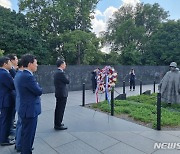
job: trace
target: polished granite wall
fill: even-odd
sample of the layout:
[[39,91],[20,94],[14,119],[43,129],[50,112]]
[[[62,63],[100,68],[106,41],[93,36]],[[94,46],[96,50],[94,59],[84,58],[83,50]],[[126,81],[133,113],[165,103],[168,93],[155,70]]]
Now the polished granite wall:
[[[118,80],[116,84],[117,87],[122,85],[123,81],[125,81],[127,86],[128,84],[129,86],[129,72],[132,67],[135,71],[136,77],[136,85],[140,85],[139,84],[141,80],[143,85],[149,84],[153,84],[154,82],[159,83],[159,82],[167,71],[168,71],[169,67],[167,66],[127,66],[115,65],[117,66],[113,66],[118,73]],[[67,76],[70,80],[70,84],[68,85],[69,91],[80,90],[82,89],[82,84],[85,83],[86,85],[86,89],[91,89],[91,73],[94,69],[98,68],[102,69],[104,66],[84,65],[69,65],[65,71]],[[56,66],[46,65],[40,65],[42,66],[38,66],[38,70],[35,74],[36,77],[39,83],[42,87],[44,93],[50,93],[54,92],[53,80],[53,76],[56,69],[57,69]]]

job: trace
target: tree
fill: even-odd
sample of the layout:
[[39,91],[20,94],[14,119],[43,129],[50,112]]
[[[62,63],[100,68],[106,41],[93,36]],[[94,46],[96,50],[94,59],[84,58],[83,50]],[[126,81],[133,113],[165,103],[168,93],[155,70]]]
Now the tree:
[[[130,5],[126,5],[122,7],[116,12],[114,14],[114,19],[110,19],[108,23],[108,28],[106,33],[105,34],[106,41],[110,44],[111,44],[111,50],[113,51],[117,51],[120,55],[121,62],[124,64],[130,64],[128,65],[137,64],[145,64],[144,58],[146,55],[147,47],[147,43],[150,39],[151,35],[157,30],[159,26],[168,16],[167,12],[160,8],[159,4],[156,3],[152,5],[148,4],[141,3],[136,5],[136,7],[134,7]],[[131,57],[128,56],[133,56]]]
[[45,42],[41,39],[41,37],[38,32],[34,30],[29,26],[27,21],[26,20],[24,15],[20,13],[16,13],[16,12],[6,8],[0,7],[0,48],[4,50],[4,54],[15,53],[19,56],[26,53],[33,53],[40,59],[39,63],[48,63],[46,55],[48,55]]
[[[70,32],[73,35],[71,32],[78,30],[80,30],[86,32],[90,32],[91,27],[91,23],[90,21],[91,17],[91,13],[94,11],[95,7],[99,0],[48,0],[50,1],[44,0],[35,1],[29,0],[19,0],[19,5],[20,11],[24,12],[26,15],[26,17],[29,22],[33,28],[39,31],[48,44],[49,45],[49,49],[52,53],[51,54],[55,60],[57,56],[57,54],[62,53],[65,55],[68,55],[69,50],[64,50],[67,46],[71,46],[71,43],[68,45],[66,40],[63,40],[64,36],[69,35]],[[76,42],[79,42],[77,45],[76,49],[78,48],[82,48],[81,51],[84,50],[84,42],[80,42],[79,41],[77,37],[76,38]],[[85,63],[90,60],[85,60],[87,61],[80,61],[78,63],[84,62]],[[98,40],[94,37],[92,38],[96,39],[92,41],[94,41]],[[71,59],[70,62],[74,63]],[[74,57],[78,55],[72,55]],[[79,61],[81,58],[82,57],[79,57]],[[61,51],[63,48],[63,52],[61,52]],[[67,53],[63,53],[66,51],[67,51]],[[89,50],[91,49],[87,49],[85,50]]]
[[145,32],[146,36],[150,37],[152,33],[158,29],[160,23],[167,20],[168,14],[169,13],[162,8],[160,6],[158,3],[156,3],[152,5],[150,4],[138,3],[136,7],[135,16],[135,24],[138,28],[139,27],[141,26],[145,28]]
[[170,21],[162,23],[158,30],[152,34],[151,39],[148,43],[147,47],[148,49],[145,61],[147,64],[160,65],[168,65],[173,61],[178,62],[176,63],[180,64],[180,56],[179,52],[180,46],[180,20],[175,21],[171,20]]
[[104,53],[103,57],[105,57],[103,59],[105,60],[100,64],[107,65],[117,65],[119,60],[119,54],[117,52],[113,51],[111,52],[107,54],[108,53]]
[[58,35],[63,32],[67,30],[74,30],[76,29],[89,31],[90,27],[91,29],[90,18],[91,18],[90,14],[94,11],[95,7],[99,0],[47,0],[40,0],[36,1],[28,0],[19,0],[19,5],[20,11],[25,13],[28,20],[31,24],[32,26],[38,28],[40,32],[41,31],[43,35],[53,34],[57,36]]
[[137,65],[141,64],[141,56],[140,52],[138,52],[137,48],[136,50],[136,45],[132,42],[130,42],[126,48],[124,48],[123,52],[122,52],[120,57],[119,60],[120,58],[120,63],[124,65],[130,65],[134,64],[132,65]]
[[[91,32],[86,32],[79,30],[73,30],[75,31],[71,31],[64,33],[60,39],[62,39],[63,45],[61,49],[60,50],[59,56],[62,55],[63,55],[68,63],[73,64],[91,64],[96,63],[98,62],[96,58],[98,54],[102,51],[99,50],[99,41],[96,37],[95,34],[89,33]],[[96,59],[96,62],[95,60]]]

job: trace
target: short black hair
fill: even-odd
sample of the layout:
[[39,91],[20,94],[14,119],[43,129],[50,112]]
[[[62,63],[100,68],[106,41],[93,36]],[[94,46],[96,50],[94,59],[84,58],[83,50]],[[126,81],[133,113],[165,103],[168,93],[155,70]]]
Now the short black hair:
[[11,60],[15,60],[15,56],[16,57],[18,56],[15,54],[8,54],[7,57]]
[[4,67],[3,66],[5,62],[7,64],[10,59],[11,58],[6,57],[2,56],[4,57],[0,57],[0,67]]
[[34,55],[30,54],[26,54],[21,57],[22,66],[24,67],[28,67],[29,62],[30,63],[33,63],[36,58]]
[[59,58],[56,62],[56,66],[59,67],[65,62],[64,60],[60,59]]
[[18,61],[18,66],[19,68],[23,66],[22,60],[20,58]]

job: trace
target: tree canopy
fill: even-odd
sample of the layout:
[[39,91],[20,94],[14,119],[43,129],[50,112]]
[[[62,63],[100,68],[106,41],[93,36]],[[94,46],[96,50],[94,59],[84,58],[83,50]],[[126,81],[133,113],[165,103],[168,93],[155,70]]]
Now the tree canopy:
[[[180,46],[180,20],[168,20],[168,12],[161,8],[158,2],[152,5],[150,4],[139,3],[134,7],[130,5],[124,5],[117,10],[113,15],[113,18],[108,21],[107,30],[102,33],[103,37],[99,38],[93,33],[91,31],[91,22],[92,16],[97,4],[101,0],[30,0],[19,0],[19,6],[20,12],[15,12],[0,6],[0,56],[11,53],[15,53],[20,56],[26,53],[32,53],[36,55],[40,64],[54,64],[58,57],[65,58],[66,62],[73,65],[78,64],[96,65],[100,64],[107,65],[114,65],[118,64],[127,65],[166,65],[173,61],[180,63],[180,56],[179,52]],[[106,43],[111,46],[110,53],[103,53],[100,49]]]
[[73,64],[89,64],[94,62],[94,57],[99,51],[99,45],[98,40],[96,36],[90,32],[91,26],[91,14],[94,10],[99,0],[82,0],[84,1],[78,0],[41,0],[37,1],[25,0],[19,0],[20,11],[25,12],[26,14],[27,20],[34,29],[38,30],[46,41],[49,46],[49,49],[54,60],[58,57],[64,57],[68,63]]
[[44,59],[43,55],[46,55],[47,51],[46,47],[45,49],[45,44],[43,40],[41,38],[38,31],[36,31],[31,27],[29,26],[24,14],[18,13],[17,13],[8,9],[6,9],[0,6],[0,47],[3,51],[4,49],[4,54],[15,53],[20,56],[21,55],[27,53],[32,53],[36,54],[37,57],[41,57],[40,59],[40,63],[44,63],[44,64],[48,63],[48,59]]
[[153,34],[157,32],[160,26],[166,21],[168,16],[168,12],[167,12],[156,3],[152,5],[149,4],[139,3],[134,7],[130,5],[126,5],[122,7],[116,12],[114,14],[114,19],[110,19],[108,24],[108,28],[104,36],[106,40],[111,46],[111,50],[119,53],[119,59],[121,64],[128,65],[143,65],[147,64],[145,60],[147,55],[147,52],[149,52],[147,45],[148,43],[151,39]]
[[148,42],[147,47],[147,53],[145,61],[147,64],[154,65],[168,65],[173,61],[178,62],[176,63],[180,64],[180,20],[175,21],[169,20],[169,21],[164,23],[153,33],[150,41]]

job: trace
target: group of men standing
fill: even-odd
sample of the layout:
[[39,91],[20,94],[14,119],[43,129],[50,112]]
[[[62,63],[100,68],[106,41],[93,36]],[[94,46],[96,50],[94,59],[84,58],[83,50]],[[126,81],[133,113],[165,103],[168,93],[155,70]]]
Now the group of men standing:
[[[36,80],[33,74],[37,69],[37,60],[35,56],[30,54],[23,55],[19,61],[16,55],[13,54],[9,56],[0,57],[0,142],[1,146],[11,145],[15,144],[15,148],[17,152],[21,152],[21,154],[31,154],[33,149],[33,144],[38,120],[38,116],[41,112],[41,101],[40,97],[42,94],[42,89]],[[57,64],[58,69],[54,75],[54,79],[56,102],[56,106],[54,116],[54,130],[63,130],[67,129],[62,122],[65,108],[68,94],[66,84],[69,84],[69,80],[65,76],[63,71],[66,67],[65,61],[58,59]],[[13,124],[15,117],[17,111],[18,118],[16,128],[15,138],[10,137],[11,133],[13,129]],[[18,69],[16,68],[18,63]]]

